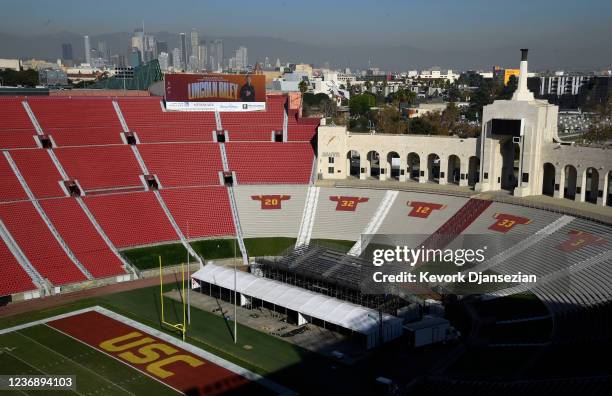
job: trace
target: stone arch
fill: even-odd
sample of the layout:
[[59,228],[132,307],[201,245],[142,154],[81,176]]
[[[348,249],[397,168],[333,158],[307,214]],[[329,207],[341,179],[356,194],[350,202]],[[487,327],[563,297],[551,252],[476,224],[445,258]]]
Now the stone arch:
[[555,166],[551,163],[548,162],[543,165],[542,193],[542,195],[554,196],[555,188]]
[[586,202],[594,203],[595,204],[597,203],[599,187],[599,174],[598,170],[592,167],[586,168],[585,174],[586,180],[584,196]]
[[468,185],[471,186],[475,186],[479,181],[480,163],[480,159],[476,156],[472,156],[469,158],[468,165]]
[[576,168],[572,165],[566,165],[564,169],[565,180],[564,181],[564,197],[571,200],[575,199],[577,188],[576,190],[577,184],[577,172]]
[[352,177],[359,178],[361,173],[361,156],[359,152],[355,150],[349,150],[346,155],[347,165],[347,176]]
[[404,167],[401,160],[401,156],[395,151],[391,151],[387,153],[387,169],[389,169],[389,175],[385,175],[390,179],[400,180],[400,174]]
[[453,154],[448,157],[447,170],[447,183],[458,184],[460,183],[461,167],[461,161],[458,156]]
[[506,190],[513,191],[518,185],[519,178],[520,150],[520,146],[518,143],[514,143],[511,137],[503,141],[500,145],[502,160],[501,188]]
[[380,156],[378,152],[374,150],[372,150],[367,153],[367,158],[370,171],[368,176],[370,177],[379,178],[380,176]]
[[427,166],[428,168],[428,181],[432,182],[439,183],[440,167],[440,156],[434,153],[430,153],[428,156]]
[[411,179],[415,181],[419,181],[420,173],[420,158],[419,154],[415,152],[410,152],[407,157],[407,179]]

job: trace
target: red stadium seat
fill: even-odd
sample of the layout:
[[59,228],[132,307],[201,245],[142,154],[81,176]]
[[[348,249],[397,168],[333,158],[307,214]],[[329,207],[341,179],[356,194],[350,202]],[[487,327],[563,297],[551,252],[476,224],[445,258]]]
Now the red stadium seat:
[[10,251],[2,239],[0,239],[0,267],[2,271],[2,282],[0,282],[0,296],[4,296],[16,293],[28,291],[37,289],[29,276],[21,266]]
[[22,104],[23,98],[0,98],[0,149],[29,148],[37,147],[34,137],[37,133]]
[[[235,231],[227,189],[228,188],[220,186],[218,187],[190,188],[163,190],[161,193],[176,222],[184,235],[193,238],[234,235]],[[189,223],[189,230],[186,228]]]
[[98,222],[115,246],[122,248],[170,241],[175,241],[179,239],[156,198],[152,192],[141,192],[137,193],[113,194],[88,197],[83,199]]
[[30,150],[17,150],[11,151],[11,155],[29,187],[36,198],[62,197],[66,195],[60,186],[62,178],[52,161],[46,149],[32,149]]
[[60,98],[50,97],[48,98],[29,98],[28,102],[45,134],[51,135],[58,146],[113,144],[122,144],[121,135],[123,130],[119,119],[109,98]]
[[230,142],[225,145],[230,169],[236,172],[238,184],[271,183],[298,184],[304,184],[309,182],[311,174],[314,155],[313,149],[309,143],[286,143]]
[[25,255],[31,263],[42,276],[50,280],[53,285],[60,285],[83,281],[87,279],[84,275],[65,253],[31,202],[25,202],[9,203],[0,205],[0,218],[3,222]]
[[100,278],[124,274],[123,264],[104,241],[74,198],[57,199],[40,201],[43,209],[64,240],[81,263],[95,278]]
[[148,169],[150,174],[156,174],[162,187],[175,187],[216,185],[220,183],[218,174],[223,168],[219,146],[215,143],[175,143],[173,144],[145,144],[139,145],[139,151]]

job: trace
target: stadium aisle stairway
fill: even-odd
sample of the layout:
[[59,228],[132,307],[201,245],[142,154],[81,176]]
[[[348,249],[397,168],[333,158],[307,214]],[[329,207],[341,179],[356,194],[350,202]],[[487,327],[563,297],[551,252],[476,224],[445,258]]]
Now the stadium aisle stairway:
[[46,135],[52,136],[55,143],[59,146],[116,144],[122,144],[120,133],[123,131],[119,120],[114,110],[111,99],[105,98],[94,99],[88,98],[57,98],[29,98],[28,103]]
[[40,201],[45,212],[64,240],[79,260],[95,278],[100,278],[125,274],[122,263],[106,244],[77,202],[72,198],[57,199]]
[[235,234],[227,188],[222,186],[206,187],[171,189],[166,189],[159,191],[181,231],[189,239],[206,237],[227,236]]
[[37,147],[34,137],[37,133],[22,104],[23,98],[0,98],[0,149],[29,148],[33,148]]
[[469,199],[467,203],[460,209],[445,223],[425,240],[422,245],[427,249],[442,249],[448,245],[471,224],[491,205],[492,201],[477,199]]
[[138,145],[138,149],[150,173],[158,176],[159,181],[164,188],[171,187],[205,186],[210,185],[220,185],[219,172],[223,170],[218,143],[174,143],[172,144],[144,144]]
[[2,280],[0,283],[0,296],[33,290],[37,288],[34,284],[29,276],[17,261],[2,239],[0,239],[0,270],[2,273]]
[[0,205],[0,217],[27,258],[41,275],[55,285],[62,285],[86,280],[85,276],[70,260],[36,210],[31,202],[25,202],[8,203]]
[[314,155],[313,149],[309,143],[270,143],[248,142],[231,142],[225,144],[230,170],[235,171],[238,184],[255,184],[260,183],[283,184],[307,184],[310,180]]
[[30,189],[36,198],[62,197],[66,195],[60,186],[62,178],[52,161],[46,149],[32,149],[30,150],[12,150],[10,154],[27,183]]
[[152,192],[137,192],[131,193],[113,194],[85,197],[84,201],[104,231],[116,247],[121,248],[180,240],[179,239]]

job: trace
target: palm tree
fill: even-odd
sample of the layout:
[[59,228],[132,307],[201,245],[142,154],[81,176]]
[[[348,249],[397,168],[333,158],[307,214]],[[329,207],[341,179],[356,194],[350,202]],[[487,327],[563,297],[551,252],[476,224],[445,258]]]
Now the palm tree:
[[308,91],[308,83],[305,82],[307,81],[302,80],[298,85],[299,91],[303,94]]

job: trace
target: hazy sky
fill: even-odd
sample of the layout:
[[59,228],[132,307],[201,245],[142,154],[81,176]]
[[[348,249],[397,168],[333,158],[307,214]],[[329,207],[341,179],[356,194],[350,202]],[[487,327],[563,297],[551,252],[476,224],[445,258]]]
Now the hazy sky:
[[348,1],[326,0],[293,1],[289,0],[250,1],[234,0],[230,1],[160,0],[135,1],[95,0],[25,0],[11,1],[3,0],[1,4],[0,31],[13,34],[30,34],[55,33],[64,29],[80,34],[94,34],[131,31],[144,20],[146,30],[178,32],[198,28],[204,36],[258,36],[275,37],[317,45],[356,45],[365,44],[406,45],[437,50],[456,49],[479,49],[508,46],[547,46],[553,48],[583,48],[610,50],[612,34],[612,0],[606,0],[503,0],[390,0]]

